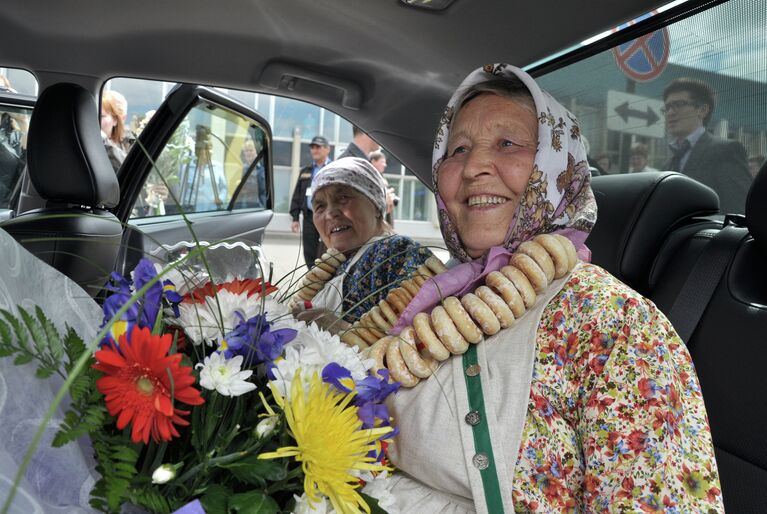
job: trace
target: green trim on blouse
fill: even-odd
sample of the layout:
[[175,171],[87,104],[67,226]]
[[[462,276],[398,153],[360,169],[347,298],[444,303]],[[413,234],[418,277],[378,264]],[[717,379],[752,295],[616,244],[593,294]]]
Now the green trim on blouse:
[[472,425],[475,453],[473,464],[479,469],[482,480],[488,512],[495,514],[502,514],[504,509],[488,426],[480,375],[482,371],[478,364],[477,351],[477,345],[471,343],[468,350],[463,356],[463,365],[468,397],[470,412],[465,421]]

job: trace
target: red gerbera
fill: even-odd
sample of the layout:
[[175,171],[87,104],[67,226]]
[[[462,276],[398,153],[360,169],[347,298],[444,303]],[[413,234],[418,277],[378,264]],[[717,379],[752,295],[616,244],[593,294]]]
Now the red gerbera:
[[262,285],[262,281],[259,277],[258,279],[237,279],[219,284],[215,284],[208,282],[204,285],[185,295],[183,303],[203,303],[206,297],[214,297],[219,290],[227,290],[234,294],[247,293],[248,297],[257,294],[267,296],[278,289],[267,282]]
[[122,429],[132,422],[131,439],[135,442],[143,441],[147,444],[150,436],[157,442],[169,440],[180,435],[173,424],[185,426],[190,423],[181,417],[190,412],[174,408],[173,399],[189,405],[198,405],[204,403],[199,391],[191,386],[195,382],[191,367],[180,366],[181,354],[167,355],[173,340],[171,335],[153,336],[149,329],[134,327],[130,340],[124,335],[120,337],[119,350],[107,345],[95,354],[97,362],[92,367],[106,374],[95,382],[98,389],[104,395],[109,414],[117,417],[117,428]]

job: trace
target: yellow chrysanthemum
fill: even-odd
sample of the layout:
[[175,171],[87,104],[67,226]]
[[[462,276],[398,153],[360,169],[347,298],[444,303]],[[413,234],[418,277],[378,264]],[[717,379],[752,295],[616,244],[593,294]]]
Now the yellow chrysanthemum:
[[336,511],[343,514],[359,513],[361,509],[369,513],[369,507],[356,490],[359,486],[358,478],[350,474],[351,470],[383,471],[389,469],[366,455],[375,448],[375,440],[393,431],[390,426],[372,429],[361,429],[362,423],[358,417],[356,407],[349,404],[355,394],[342,394],[329,384],[322,382],[315,372],[310,380],[308,391],[304,389],[299,369],[292,382],[289,398],[283,399],[273,387],[274,399],[285,413],[287,423],[296,442],[296,446],[283,447],[274,452],[261,454],[258,458],[265,459],[292,457],[301,462],[305,477],[304,486],[307,496],[312,503],[320,500],[318,493],[322,493],[330,499]]

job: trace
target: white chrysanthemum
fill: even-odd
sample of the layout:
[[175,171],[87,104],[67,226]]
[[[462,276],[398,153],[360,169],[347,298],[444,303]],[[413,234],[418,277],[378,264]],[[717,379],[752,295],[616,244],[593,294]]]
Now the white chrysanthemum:
[[399,514],[399,510],[396,505],[395,497],[392,492],[392,480],[389,480],[389,475],[387,471],[383,471],[374,478],[369,472],[363,478],[367,484],[363,487],[362,492],[378,501],[379,506],[388,514]]
[[338,337],[320,329],[314,324],[310,324],[299,331],[295,339],[286,346],[284,358],[275,362],[276,368],[271,371],[276,379],[272,381],[282,395],[286,396],[296,371],[300,368],[302,377],[306,379],[306,384],[313,373],[321,374],[322,370],[327,364],[334,362],[349,370],[354,380],[363,380],[367,375],[367,370],[373,366],[373,359],[363,359],[359,354],[359,348],[349,346],[341,342]]
[[263,309],[266,314],[267,321],[271,324],[272,330],[288,328],[300,331],[306,329],[306,323],[295,319],[285,304],[279,302],[270,296],[268,296],[262,300],[263,304]]
[[325,496],[319,495],[321,497],[320,501],[315,502],[311,504],[305,492],[301,497],[294,495],[297,504],[291,514],[335,514],[336,512],[333,508],[329,499]]
[[241,320],[237,315],[239,313],[245,321],[260,314],[262,300],[253,295],[249,299],[246,293],[235,294],[226,290],[219,290],[215,296],[206,297],[204,303],[183,303],[179,305],[179,317],[176,321],[185,331],[195,345],[220,339],[239,324]]
[[[181,267],[177,267],[171,269],[161,277],[161,281],[170,280],[174,285],[178,294],[184,295],[193,290],[204,285],[208,280],[207,276],[204,272],[194,271]],[[159,264],[155,263],[154,265],[158,275],[164,268]]]
[[214,390],[225,396],[239,396],[256,389],[256,385],[246,380],[253,374],[252,370],[241,371],[243,356],[236,356],[230,359],[226,359],[223,354],[215,352],[205,358],[203,363],[198,363],[196,367],[201,368],[200,377],[200,385],[209,390]]

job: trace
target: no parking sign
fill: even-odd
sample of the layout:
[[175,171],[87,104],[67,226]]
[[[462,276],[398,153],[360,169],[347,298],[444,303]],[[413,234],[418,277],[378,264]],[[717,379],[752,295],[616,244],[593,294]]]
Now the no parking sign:
[[667,28],[663,28],[617,46],[612,50],[619,68],[630,78],[636,81],[643,82],[654,80],[662,73],[668,62],[670,42]]

